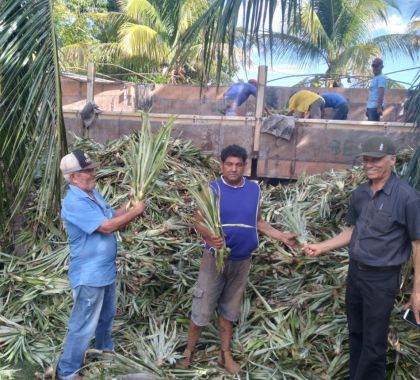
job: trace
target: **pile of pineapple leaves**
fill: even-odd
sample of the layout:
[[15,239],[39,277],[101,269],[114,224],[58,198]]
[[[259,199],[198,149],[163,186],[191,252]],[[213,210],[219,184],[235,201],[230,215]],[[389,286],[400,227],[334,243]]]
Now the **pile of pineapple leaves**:
[[[118,234],[119,245],[118,264],[118,310],[113,331],[116,355],[104,355],[97,361],[87,357],[82,371],[86,379],[109,379],[132,373],[146,373],[161,379],[344,379],[348,377],[348,339],[344,306],[345,284],[348,260],[347,248],[316,258],[307,257],[298,249],[289,249],[269,238],[261,237],[259,249],[254,253],[248,286],[244,297],[240,319],[235,326],[232,347],[234,356],[241,364],[241,374],[233,376],[217,365],[219,342],[216,317],[203,331],[192,367],[186,370],[175,369],[173,364],[180,356],[186,343],[193,286],[198,275],[202,245],[192,226],[195,206],[188,190],[200,177],[203,184],[219,175],[217,162],[202,153],[189,142],[172,139],[166,162],[153,190],[146,198],[146,212]],[[26,223],[18,242],[27,251],[25,256],[0,253],[0,379],[20,379],[22,375],[16,369],[21,363],[32,362],[43,372],[50,364],[55,365],[61,352],[72,302],[67,276],[69,249],[65,231],[58,215],[50,225],[42,225],[36,220],[34,206],[36,199],[36,194],[24,214]],[[262,185],[261,211],[263,218],[278,228],[282,229],[282,209],[287,201],[293,201],[300,214],[296,217],[306,221],[308,239],[314,241],[330,238],[344,227],[344,217],[351,191],[364,180],[362,170],[355,168],[350,170],[303,177],[294,183],[272,187]],[[420,332],[401,319],[403,307],[408,300],[412,284],[412,262],[403,267],[401,291],[393,312],[388,342],[387,379],[420,379]],[[82,149],[102,164],[98,172],[98,188],[112,206],[117,207],[128,199],[131,189],[123,155],[130,142],[139,137],[133,134],[103,146],[90,140],[75,140],[72,147]],[[408,160],[412,152],[408,151],[400,160],[399,168]]]

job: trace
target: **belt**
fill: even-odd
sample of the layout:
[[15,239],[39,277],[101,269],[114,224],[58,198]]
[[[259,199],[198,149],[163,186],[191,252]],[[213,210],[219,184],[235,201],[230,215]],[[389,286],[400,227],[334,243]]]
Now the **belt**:
[[358,269],[362,271],[373,271],[377,272],[394,271],[398,270],[402,267],[400,265],[388,266],[373,266],[364,264],[359,262],[355,260],[352,260],[352,261],[356,267]]

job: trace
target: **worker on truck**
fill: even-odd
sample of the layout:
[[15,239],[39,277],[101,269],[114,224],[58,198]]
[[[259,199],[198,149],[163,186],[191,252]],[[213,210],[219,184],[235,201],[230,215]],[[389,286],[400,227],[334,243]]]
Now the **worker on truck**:
[[[349,107],[346,98],[339,94],[334,92],[327,93],[323,93],[319,95],[324,99],[325,103],[325,108],[333,108],[330,119],[335,120],[346,120],[348,115]],[[324,114],[322,116],[324,119]]]
[[325,105],[325,101],[321,96],[314,92],[306,90],[301,90],[291,95],[289,99],[288,111],[287,115],[290,116],[294,115],[297,110],[297,114],[298,112],[298,117],[302,118],[321,119]]
[[251,95],[256,97],[257,93],[257,82],[255,79],[251,79],[246,83],[240,82],[232,84],[224,94],[224,109],[223,113],[227,116],[237,116],[237,108],[243,104]]
[[387,87],[387,81],[385,77],[382,73],[382,70],[384,66],[381,58],[375,58],[372,63],[372,69],[374,76],[369,85],[369,90],[367,104],[366,116],[368,117],[368,121],[379,121],[383,113],[383,105],[385,90]]

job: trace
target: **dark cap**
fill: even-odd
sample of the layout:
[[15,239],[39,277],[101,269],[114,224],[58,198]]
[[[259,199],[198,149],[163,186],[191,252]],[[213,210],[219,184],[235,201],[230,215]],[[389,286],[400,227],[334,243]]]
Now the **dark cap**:
[[361,148],[361,153],[357,156],[381,157],[388,155],[396,155],[396,148],[393,142],[388,138],[384,136],[375,136],[370,138],[363,142]]

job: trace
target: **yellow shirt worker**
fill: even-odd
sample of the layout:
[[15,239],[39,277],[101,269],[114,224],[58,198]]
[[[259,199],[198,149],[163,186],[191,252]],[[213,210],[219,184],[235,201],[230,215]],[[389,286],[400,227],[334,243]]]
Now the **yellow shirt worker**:
[[300,113],[299,117],[309,118],[314,119],[318,119],[322,118],[323,113],[325,106],[325,102],[323,98],[319,95],[311,91],[305,90],[300,90],[291,96],[289,100],[288,113],[287,115],[293,115],[295,111]]

